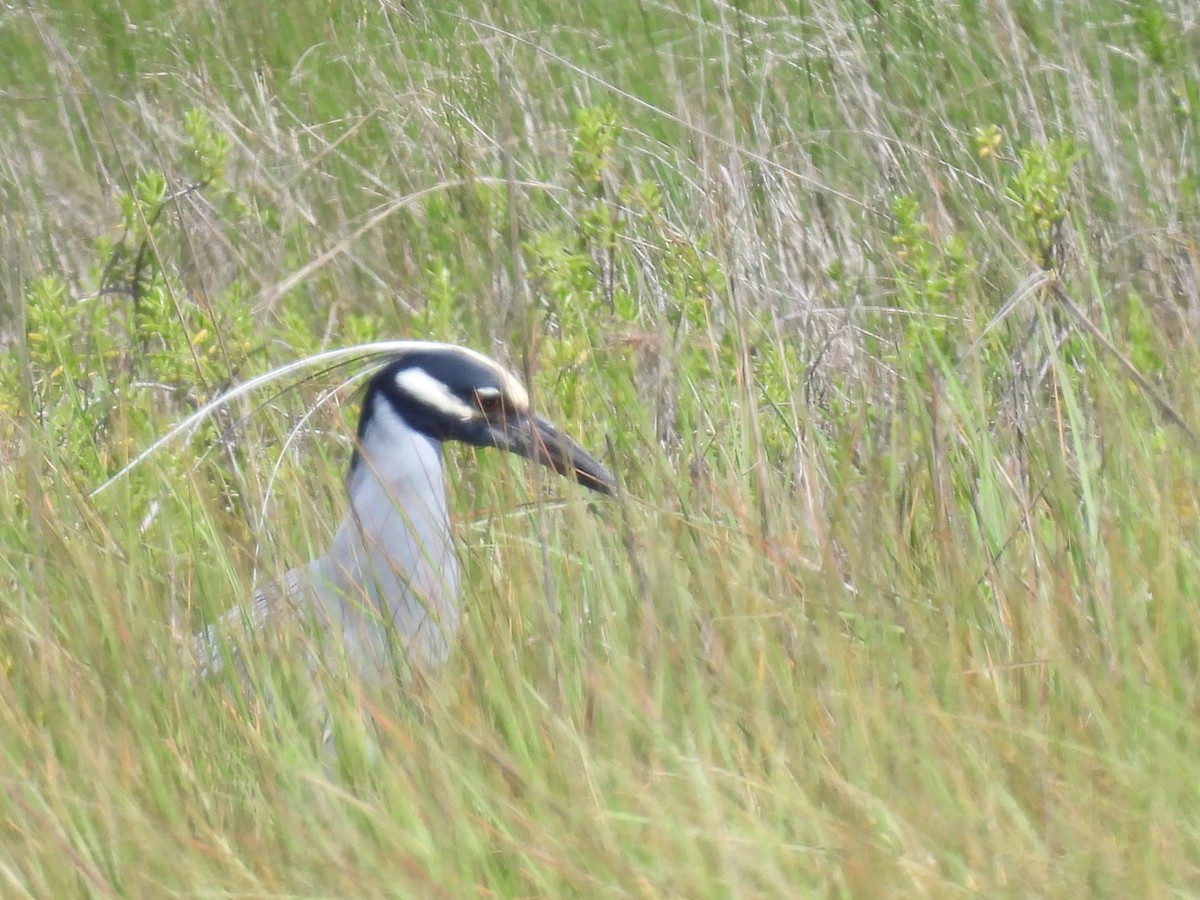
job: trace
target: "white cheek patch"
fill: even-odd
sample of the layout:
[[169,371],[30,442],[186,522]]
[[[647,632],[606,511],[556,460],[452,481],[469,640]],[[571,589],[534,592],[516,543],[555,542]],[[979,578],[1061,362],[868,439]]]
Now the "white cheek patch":
[[401,370],[394,379],[397,387],[421,403],[446,415],[467,422],[482,415],[479,410],[458,398],[440,381],[419,368]]

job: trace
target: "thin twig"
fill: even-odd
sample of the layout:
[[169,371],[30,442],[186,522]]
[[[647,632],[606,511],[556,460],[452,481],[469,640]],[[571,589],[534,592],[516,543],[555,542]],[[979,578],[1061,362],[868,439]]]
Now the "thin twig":
[[1129,377],[1166,419],[1180,428],[1186,435],[1195,447],[1200,448],[1200,438],[1179,412],[1167,399],[1160,395],[1148,378],[1142,374],[1130,360],[1118,350],[1097,326],[1087,318],[1085,314],[1067,293],[1057,278],[1050,278],[1047,283],[1051,292],[1058,301],[1083,329],[1089,333],[1102,347],[1115,358]]

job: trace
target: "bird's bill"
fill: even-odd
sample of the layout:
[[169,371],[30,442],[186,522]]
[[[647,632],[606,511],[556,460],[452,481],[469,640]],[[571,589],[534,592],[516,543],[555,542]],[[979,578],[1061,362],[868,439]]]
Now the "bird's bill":
[[510,416],[505,422],[492,425],[492,433],[497,446],[543,464],[562,475],[573,478],[582,485],[603,494],[613,494],[616,486],[615,478],[603,465],[571,438],[541,416]]

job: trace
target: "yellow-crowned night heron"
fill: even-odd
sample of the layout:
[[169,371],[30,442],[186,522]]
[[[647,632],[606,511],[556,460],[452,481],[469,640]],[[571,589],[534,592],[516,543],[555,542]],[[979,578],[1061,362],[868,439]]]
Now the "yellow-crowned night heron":
[[363,400],[347,485],[350,509],[324,556],[288,572],[283,590],[259,592],[249,609],[234,609],[195,638],[193,649],[202,672],[213,673],[234,650],[222,646],[229,633],[248,620],[256,630],[266,628],[279,615],[310,614],[321,629],[341,636],[348,661],[367,679],[379,678],[397,650],[418,667],[442,663],[460,620],[460,566],[453,544],[442,464],[442,443],[450,441],[504,449],[539,462],[593,490],[611,494],[616,483],[605,467],[548,421],[532,412],[527,392],[513,375],[483,354],[448,344],[416,342],[403,345],[369,381]]

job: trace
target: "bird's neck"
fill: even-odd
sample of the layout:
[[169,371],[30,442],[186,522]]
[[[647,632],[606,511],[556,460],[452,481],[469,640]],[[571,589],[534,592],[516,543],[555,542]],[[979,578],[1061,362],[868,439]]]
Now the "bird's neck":
[[397,641],[426,664],[439,662],[446,656],[449,636],[458,626],[459,566],[451,535],[440,443],[409,427],[382,402],[364,431],[347,484],[351,509],[328,553],[318,565],[341,586],[335,611],[349,640],[376,654]]
[[409,519],[412,526],[423,528],[422,521],[439,526],[449,522],[440,443],[412,429],[382,403],[361,438],[347,483],[350,502],[360,528],[366,534],[376,533],[386,524],[394,524],[397,515]]

